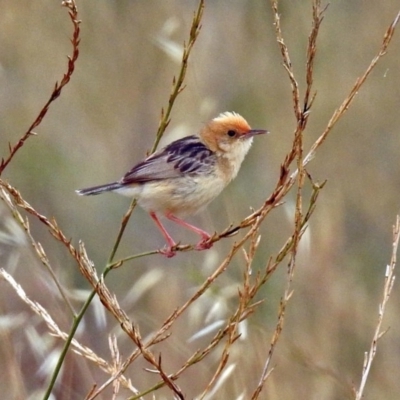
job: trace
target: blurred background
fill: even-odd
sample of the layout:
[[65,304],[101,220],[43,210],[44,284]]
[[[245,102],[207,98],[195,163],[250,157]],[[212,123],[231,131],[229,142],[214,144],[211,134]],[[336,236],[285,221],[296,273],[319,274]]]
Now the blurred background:
[[[369,349],[381,301],[386,264],[390,261],[393,222],[400,211],[400,111],[400,32],[396,32],[388,51],[358,95],[350,110],[335,128],[308,169],[315,181],[328,180],[307,231],[293,283],[294,294],[287,311],[284,330],[272,363],[275,368],[262,394],[269,399],[352,399],[352,386],[358,386],[365,352]],[[41,213],[54,218],[75,246],[83,239],[90,257],[101,272],[109,255],[130,200],[113,194],[84,198],[75,195],[76,189],[117,180],[152,148],[162,108],[167,106],[173,76],[178,73],[183,40],[187,40],[197,1],[120,1],[89,0],[78,2],[81,33],[80,55],[72,78],[39,127],[2,175]],[[185,89],[176,102],[162,145],[183,136],[197,132],[204,122],[224,111],[235,111],[243,115],[253,128],[266,128],[272,134],[257,138],[236,180],[203,212],[189,220],[210,232],[219,231],[245,217],[252,207],[257,209],[271,192],[279,176],[279,167],[290,147],[295,124],[291,100],[291,90],[276,41],[269,1],[207,1],[201,31],[190,58]],[[0,157],[8,155],[8,142],[14,144],[28,129],[66,69],[72,26],[62,2],[2,0],[0,18]],[[379,49],[384,33],[398,11],[398,4],[390,0],[334,0],[326,12],[318,41],[314,86],[317,93],[305,138],[306,150],[317,139],[332,115]],[[154,255],[127,264],[109,276],[108,282],[131,319],[138,324],[144,337],[157,329],[176,307],[184,302],[225,257],[235,238],[220,241],[210,251],[179,254],[170,261]],[[0,383],[5,399],[40,398],[61,342],[49,336],[41,319],[36,317],[5,282],[0,282]],[[230,355],[234,370],[213,398],[224,399],[248,398],[258,382],[276,323],[278,306],[287,280],[284,263],[258,296],[266,299],[247,323],[245,333]],[[197,340],[192,336],[211,323],[226,319],[237,303],[237,292],[244,270],[244,259],[239,253],[226,272],[172,329],[172,338],[159,347],[166,371],[175,371],[194,351],[208,343],[215,331]],[[69,330],[70,316],[45,268],[38,261],[23,233],[4,204],[0,202],[0,263],[23,287],[29,296],[46,307],[63,330]],[[397,399],[400,392],[399,366],[400,348],[400,290],[396,282],[383,325],[390,330],[379,343],[378,351],[366,389],[367,399]],[[280,1],[282,29],[301,90],[304,86],[306,47],[311,26],[311,1]],[[90,290],[72,259],[39,222],[31,218],[32,233],[43,246],[61,283],[69,290],[78,309]],[[132,344],[99,304],[93,303],[76,337],[109,361],[107,333],[116,333],[123,356],[132,352]],[[294,196],[291,192],[284,205],[274,211],[262,226],[260,246],[253,269],[264,269],[269,257],[276,254],[292,230]],[[82,399],[94,383],[102,384],[108,377],[92,364],[70,353],[54,398],[61,399]],[[163,238],[145,211],[135,210],[119,250],[118,258],[164,246]],[[195,398],[210,379],[218,362],[218,353],[186,372],[178,382],[188,398]],[[157,381],[156,376],[142,371],[146,364],[138,363],[125,373],[141,391]],[[175,239],[193,244],[198,238],[172,225],[167,225]],[[172,398],[167,390],[155,393],[157,399]]]

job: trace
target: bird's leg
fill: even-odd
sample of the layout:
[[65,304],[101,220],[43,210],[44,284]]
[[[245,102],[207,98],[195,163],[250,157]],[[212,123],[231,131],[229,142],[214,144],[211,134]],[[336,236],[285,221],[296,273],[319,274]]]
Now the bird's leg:
[[149,213],[151,217],[155,222],[158,227],[162,233],[167,242],[169,247],[163,248],[165,249],[160,249],[159,252],[169,258],[175,256],[176,252],[172,250],[172,248],[177,245],[176,244],[172,237],[169,234],[161,223],[159,219],[154,212]]
[[202,239],[195,247],[196,250],[203,250],[208,249],[212,247],[212,243],[208,242],[211,237],[208,233],[197,227],[192,225],[170,213],[166,213],[166,217],[170,220],[193,231],[199,235],[200,235]]

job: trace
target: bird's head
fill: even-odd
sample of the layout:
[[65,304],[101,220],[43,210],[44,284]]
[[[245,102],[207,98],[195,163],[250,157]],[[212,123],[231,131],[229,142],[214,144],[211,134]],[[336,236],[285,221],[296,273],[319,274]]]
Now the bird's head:
[[209,149],[223,156],[233,159],[239,157],[241,162],[251,146],[252,142],[254,136],[259,134],[268,133],[268,130],[252,129],[245,119],[237,113],[231,112],[224,112],[204,126],[200,133],[200,137]]

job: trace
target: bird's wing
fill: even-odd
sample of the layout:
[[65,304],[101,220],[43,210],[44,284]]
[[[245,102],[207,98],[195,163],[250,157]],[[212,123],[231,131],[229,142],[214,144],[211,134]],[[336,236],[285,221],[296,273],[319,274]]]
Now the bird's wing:
[[207,173],[215,163],[216,159],[215,154],[202,143],[197,136],[189,136],[171,143],[163,149],[149,157],[145,160],[134,167],[119,181],[123,184],[140,183],[181,177],[188,174],[194,176],[200,173]]

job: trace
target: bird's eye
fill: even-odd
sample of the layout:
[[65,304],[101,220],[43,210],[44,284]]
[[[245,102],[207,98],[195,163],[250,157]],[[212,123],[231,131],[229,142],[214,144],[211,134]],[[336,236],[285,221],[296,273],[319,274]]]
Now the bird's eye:
[[228,136],[230,137],[234,137],[236,134],[237,133],[233,130],[229,130],[227,133]]

